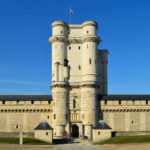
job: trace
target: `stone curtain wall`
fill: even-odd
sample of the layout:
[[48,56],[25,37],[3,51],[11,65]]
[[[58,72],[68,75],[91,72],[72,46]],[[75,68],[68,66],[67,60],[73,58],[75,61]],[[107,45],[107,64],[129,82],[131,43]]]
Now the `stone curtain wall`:
[[135,101],[135,103],[130,103],[133,101],[123,101],[126,103],[121,103],[121,105],[118,104],[116,99],[116,101],[110,101],[105,104],[101,100],[101,107],[100,105],[101,113],[101,117],[112,129],[112,131],[123,132],[128,132],[132,131],[137,132],[146,131],[150,131],[150,105],[145,103],[144,104],[144,100],[140,102],[141,101]]
[[20,131],[21,130],[24,132],[33,132],[35,127],[43,120],[47,121],[50,124],[52,124],[52,109],[50,104],[32,104],[20,105],[22,104],[14,105],[6,104],[8,105],[3,104],[5,105],[0,105],[0,132],[10,132],[15,133]]

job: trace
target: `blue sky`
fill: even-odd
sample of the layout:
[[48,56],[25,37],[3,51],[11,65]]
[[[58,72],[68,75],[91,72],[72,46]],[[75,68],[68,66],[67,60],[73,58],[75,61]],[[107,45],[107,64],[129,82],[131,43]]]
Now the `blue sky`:
[[108,77],[108,94],[150,94],[150,15],[150,0],[54,0],[0,0],[0,94],[50,94],[51,92],[49,87],[51,83],[51,47],[47,40],[51,35],[51,23],[56,20],[63,20],[68,23],[69,21],[69,7],[72,7],[74,14],[72,19],[72,23],[79,24],[87,20],[93,20],[97,21],[99,26],[98,33],[100,36],[102,41],[98,47],[102,49],[104,48],[109,50]]

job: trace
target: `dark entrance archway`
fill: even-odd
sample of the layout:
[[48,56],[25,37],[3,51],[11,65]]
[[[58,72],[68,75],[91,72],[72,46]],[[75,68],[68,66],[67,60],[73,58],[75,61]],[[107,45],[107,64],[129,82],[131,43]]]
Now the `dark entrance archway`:
[[71,135],[72,137],[77,138],[79,137],[79,129],[77,125],[72,125],[72,130]]

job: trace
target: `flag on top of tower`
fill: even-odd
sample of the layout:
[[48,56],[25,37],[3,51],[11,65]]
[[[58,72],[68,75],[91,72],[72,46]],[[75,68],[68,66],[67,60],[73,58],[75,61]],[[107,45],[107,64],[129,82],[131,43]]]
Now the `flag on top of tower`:
[[73,11],[71,7],[70,8],[70,13],[73,17]]

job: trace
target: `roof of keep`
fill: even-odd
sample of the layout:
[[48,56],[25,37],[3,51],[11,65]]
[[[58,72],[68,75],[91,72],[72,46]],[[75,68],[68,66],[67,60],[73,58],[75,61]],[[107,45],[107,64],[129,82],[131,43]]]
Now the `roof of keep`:
[[99,95],[99,100],[150,100],[150,95],[140,95],[136,94],[138,95]]
[[44,101],[48,100],[52,100],[52,95],[0,95],[0,101],[6,100],[7,101],[20,100],[25,101],[32,100],[30,101],[35,100],[40,100],[38,101],[42,100],[42,101],[46,100]]

